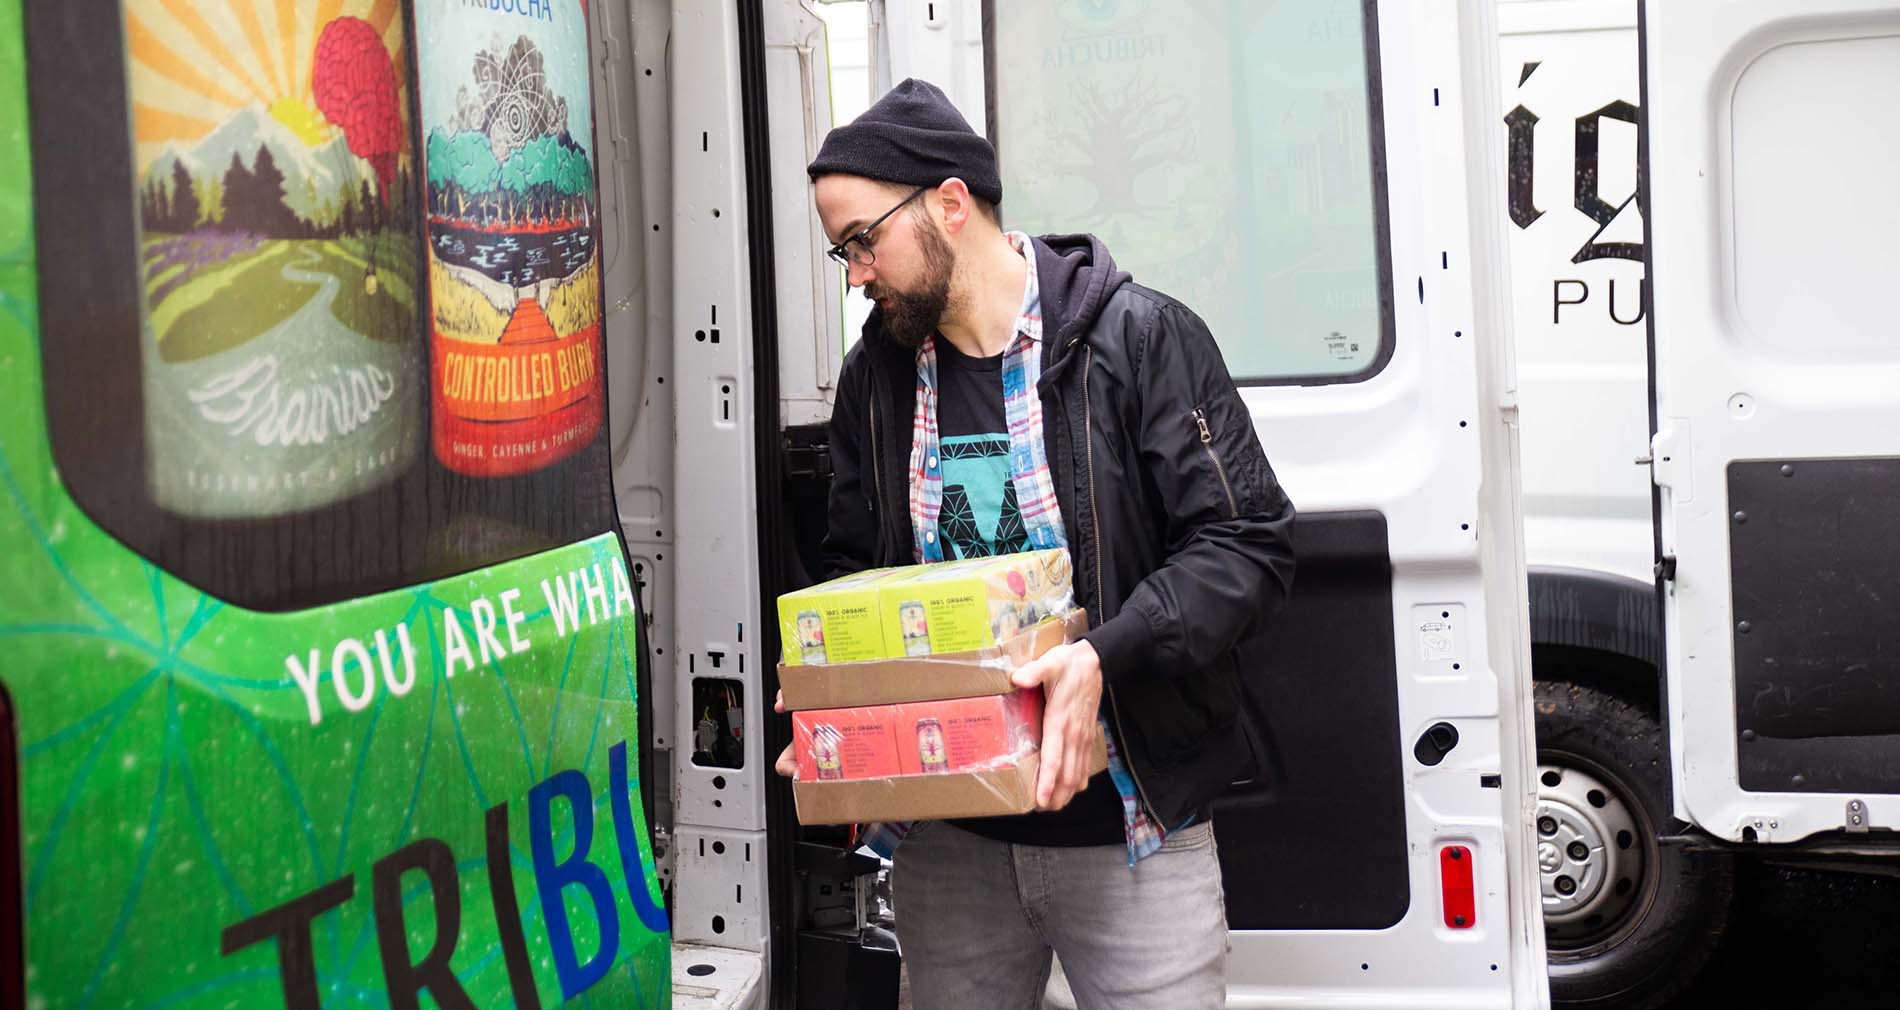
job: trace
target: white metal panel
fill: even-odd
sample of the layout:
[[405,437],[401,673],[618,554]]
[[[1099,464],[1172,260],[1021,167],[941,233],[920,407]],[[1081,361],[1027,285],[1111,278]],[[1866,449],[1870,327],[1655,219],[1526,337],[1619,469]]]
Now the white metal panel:
[[[1900,89],[1900,4],[1890,0],[1675,0],[1646,6],[1649,168],[1658,406],[1655,479],[1663,489],[1663,548],[1677,558],[1677,576],[1665,601],[1676,813],[1717,835],[1739,840],[1747,829],[1763,842],[1794,840],[1845,824],[1840,795],[1745,793],[1739,788],[1725,470],[1737,458],[1893,456],[1900,448],[1900,321],[1883,305],[1900,270],[1900,203],[1893,198],[1893,165],[1900,162],[1900,124],[1890,104]],[[1866,796],[1868,815],[1876,826],[1900,825],[1900,796]]]
[[1506,203],[1513,282],[1512,300],[1523,435],[1524,531],[1527,563],[1597,570],[1650,583],[1654,556],[1649,472],[1633,461],[1646,454],[1649,440],[1647,338],[1643,305],[1642,218],[1636,195],[1637,155],[1635,115],[1639,100],[1636,0],[1508,0],[1498,5],[1500,69],[1510,178]]
[[822,254],[828,243],[813,201],[806,197],[810,181],[806,172],[832,122],[828,66],[829,49],[825,23],[807,0],[768,0],[763,5],[766,88],[771,111],[768,120],[773,206],[774,273],[779,344],[780,425],[816,424],[828,419],[843,352],[842,295],[837,268]]
[[[1383,511],[1389,522],[1402,741],[1411,741],[1440,718],[1458,725],[1462,743],[1435,769],[1405,758],[1413,899],[1406,919],[1382,932],[1236,934],[1230,1007],[1539,1007],[1548,1005],[1535,855],[1529,828],[1535,793],[1523,574],[1515,486],[1516,418],[1503,216],[1496,45],[1489,4],[1441,2],[1379,5],[1379,45],[1397,334],[1394,356],[1381,374],[1356,385],[1247,389],[1255,422],[1290,495],[1307,512],[1367,508]],[[1479,929],[1453,932],[1442,925],[1436,853],[1454,841],[1472,846],[1478,860]],[[1415,607],[1462,603],[1468,626],[1485,630],[1462,640],[1460,671],[1446,672],[1417,649]],[[1478,778],[1488,770],[1502,774],[1502,790],[1483,789]]]
[[670,553],[673,468],[673,404],[670,387],[662,381],[671,368],[672,241],[666,51],[671,15],[668,0],[622,0],[593,7],[598,47],[597,93],[613,93],[604,106],[613,113],[598,123],[603,159],[602,219],[612,224],[605,292],[610,448],[618,517],[643,591],[641,600],[652,650],[652,697],[646,700],[656,748],[669,749],[673,740],[674,709],[671,560],[661,560]]
[[[676,937],[770,953],[764,876],[764,785],[773,757],[764,753],[760,731],[771,699],[762,697],[757,632],[760,617],[756,458],[759,451],[750,417],[754,376],[750,260],[736,5],[673,0],[669,76],[672,178],[671,223],[677,264],[673,283],[672,370],[654,381],[674,387],[676,437],[672,484],[678,502],[691,504],[674,512],[672,580],[679,605],[671,612],[678,654],[673,657],[676,726],[693,725],[691,682],[695,676],[727,678],[743,683],[743,768],[701,767],[692,761],[690,745],[676,745],[674,841],[677,860],[674,923]],[[730,854],[750,844],[750,863]],[[712,852],[713,840],[728,851]]]

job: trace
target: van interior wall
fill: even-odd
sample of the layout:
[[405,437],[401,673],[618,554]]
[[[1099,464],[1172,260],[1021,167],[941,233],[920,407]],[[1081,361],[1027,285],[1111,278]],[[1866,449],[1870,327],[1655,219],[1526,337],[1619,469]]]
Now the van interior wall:
[[601,96],[594,130],[600,151],[610,447],[616,506],[639,591],[647,645],[644,658],[648,675],[640,711],[642,736],[653,749],[651,766],[642,758],[646,781],[655,783],[655,849],[669,897],[672,861],[663,855],[672,818],[670,789],[675,696],[671,623],[672,585],[669,563],[674,447],[673,395],[666,379],[672,365],[672,274],[670,123],[667,56],[672,12],[669,0],[607,0],[592,7],[596,44],[613,57],[595,61],[595,93]]

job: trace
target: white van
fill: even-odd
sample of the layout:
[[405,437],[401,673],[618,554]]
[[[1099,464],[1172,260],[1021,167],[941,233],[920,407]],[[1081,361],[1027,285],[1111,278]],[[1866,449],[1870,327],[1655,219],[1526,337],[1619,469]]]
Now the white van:
[[[1894,586],[1892,425],[1895,324],[1878,310],[1882,279],[1900,275],[1895,206],[1881,175],[1900,155],[1900,132],[1882,105],[1900,83],[1900,5],[1890,0],[1676,0],[1634,12],[1627,3],[1172,0],[871,0],[874,88],[914,75],[940,83],[999,148],[1011,228],[1096,231],[1137,278],[1183,298],[1209,320],[1300,518],[1298,586],[1255,697],[1277,762],[1215,807],[1233,939],[1231,1007],[1655,1006],[1691,974],[1726,908],[1731,852],[1750,848],[1845,863],[1892,854],[1900,685],[1881,601]],[[632,0],[601,64],[613,85],[620,255],[609,273],[609,322],[615,401],[617,495],[652,621],[654,743],[673,780],[659,814],[675,916],[677,1006],[889,1006],[899,954],[876,922],[875,869],[843,830],[799,828],[768,762],[788,733],[768,712],[777,647],[762,608],[809,577],[826,476],[823,423],[848,333],[802,169],[831,123],[825,33],[810,3],[762,0],[720,5]]]

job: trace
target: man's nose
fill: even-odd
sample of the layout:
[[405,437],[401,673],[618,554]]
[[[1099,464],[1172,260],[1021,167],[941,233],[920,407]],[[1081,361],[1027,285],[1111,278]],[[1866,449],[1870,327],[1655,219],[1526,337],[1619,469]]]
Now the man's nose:
[[847,282],[850,287],[861,288],[875,278],[875,272],[873,268],[859,263],[854,259],[847,264]]

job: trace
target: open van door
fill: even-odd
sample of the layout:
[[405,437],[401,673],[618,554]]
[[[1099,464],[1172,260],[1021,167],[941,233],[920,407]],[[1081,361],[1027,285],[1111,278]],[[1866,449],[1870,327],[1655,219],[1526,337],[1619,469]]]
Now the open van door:
[[1863,848],[1900,822],[1900,630],[1891,610],[1900,585],[1900,551],[1893,520],[1900,480],[1900,331],[1892,306],[1893,279],[1900,274],[1900,206],[1891,189],[1900,136],[1891,96],[1900,91],[1900,4],[1890,0],[1675,0],[1645,6],[1643,30],[1654,385],[1652,467],[1658,492],[1675,812],[1719,837],[1744,842],[1791,842],[1831,833],[1830,843]]
[[1096,232],[1137,280],[1180,298],[1210,322],[1282,482],[1298,506],[1299,573],[1289,610],[1275,619],[1273,649],[1252,674],[1252,702],[1271,756],[1264,776],[1236,784],[1214,808],[1232,939],[1230,1006],[1535,1007],[1547,1005],[1537,857],[1530,819],[1535,793],[1502,192],[1495,28],[1489,4],[1108,0],[878,4],[890,81],[958,65],[965,39],[984,39],[981,91],[956,72],[937,80],[999,148],[1010,229]]

